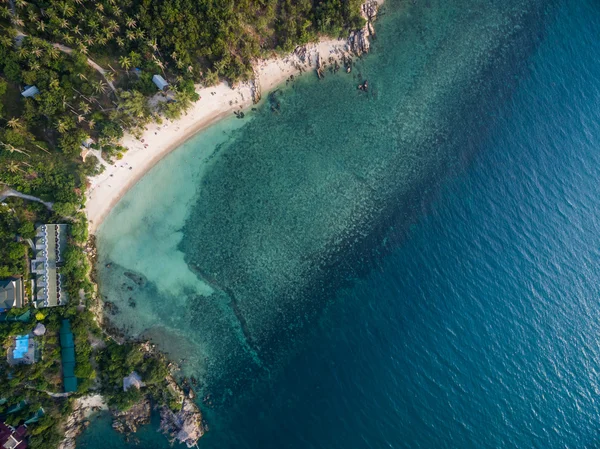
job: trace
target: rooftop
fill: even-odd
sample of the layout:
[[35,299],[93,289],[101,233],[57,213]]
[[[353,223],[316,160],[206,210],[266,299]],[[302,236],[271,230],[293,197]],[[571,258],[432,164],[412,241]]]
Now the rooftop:
[[18,277],[14,277],[6,279],[0,279],[0,309],[19,308],[23,306],[23,299],[24,295],[22,278]]
[[0,447],[7,449],[27,449],[27,443],[25,439],[27,431],[27,427],[22,425],[16,428],[16,429],[4,423],[0,423]]
[[38,94],[39,94],[39,89],[34,85],[32,86],[25,86],[25,88],[21,94],[24,97],[33,97]]
[[139,389],[145,385],[140,376],[137,372],[133,371],[130,375],[124,378],[123,379],[123,389],[124,391],[128,391],[128,389],[132,387],[137,387],[135,388]]
[[63,291],[62,286],[62,275],[58,273],[58,268],[62,262],[64,251],[66,246],[67,230],[67,225],[63,224],[46,224],[38,227],[36,236],[35,247],[35,259],[31,261],[31,271],[36,275],[34,292],[36,298],[35,307],[51,307],[66,304],[66,295]]
[[156,74],[154,74],[152,80],[157,87],[161,90],[162,90],[168,86],[168,82],[160,75]]

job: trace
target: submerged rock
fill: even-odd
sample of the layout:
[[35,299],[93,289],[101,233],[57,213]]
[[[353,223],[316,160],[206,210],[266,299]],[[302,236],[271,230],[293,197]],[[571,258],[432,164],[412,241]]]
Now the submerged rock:
[[146,283],[146,279],[143,275],[129,271],[125,271],[123,274],[131,280],[137,285],[141,287],[142,286]]

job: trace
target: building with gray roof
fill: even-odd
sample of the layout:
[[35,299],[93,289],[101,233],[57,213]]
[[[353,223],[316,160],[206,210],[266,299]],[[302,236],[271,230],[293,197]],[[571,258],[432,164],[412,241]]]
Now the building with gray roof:
[[46,224],[38,227],[35,242],[35,257],[31,262],[31,271],[35,276],[34,289],[33,293],[34,299],[35,308],[52,307],[66,304],[67,298],[63,288],[63,278],[58,269],[62,265],[67,239],[67,225],[63,224]]
[[152,78],[153,83],[161,90],[166,90],[164,89],[168,87],[168,83],[161,75],[155,74]]
[[23,281],[21,277],[12,277],[5,279],[0,279],[0,312],[7,309],[24,307],[24,294]]

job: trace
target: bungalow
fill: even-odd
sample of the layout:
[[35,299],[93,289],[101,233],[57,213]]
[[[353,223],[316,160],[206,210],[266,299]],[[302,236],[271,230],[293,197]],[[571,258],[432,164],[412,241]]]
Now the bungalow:
[[88,137],[85,141],[82,142],[82,146],[87,149],[90,149],[91,147],[95,142],[92,138]]
[[11,278],[0,280],[0,312],[12,308],[18,308],[23,307],[24,301],[24,291],[22,278],[18,277],[11,277]]
[[27,98],[31,98],[36,96],[36,95],[40,93],[38,88],[34,85],[30,86],[25,86],[25,88],[21,93],[22,96]]
[[145,386],[145,384],[142,380],[140,376],[137,372],[133,371],[129,376],[123,378],[123,391],[127,392],[129,388],[134,387],[138,389]]
[[152,76],[152,80],[157,87],[161,90],[165,90],[165,88],[167,88],[169,84],[168,83],[161,75],[156,74]]

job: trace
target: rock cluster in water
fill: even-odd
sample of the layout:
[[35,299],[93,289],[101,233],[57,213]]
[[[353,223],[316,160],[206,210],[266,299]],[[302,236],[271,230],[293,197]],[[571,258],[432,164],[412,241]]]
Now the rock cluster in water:
[[192,399],[186,397],[183,401],[181,411],[174,412],[166,406],[161,408],[160,412],[161,420],[160,430],[171,437],[171,442],[177,441],[190,447],[195,446],[200,438],[202,437],[205,431],[202,416],[197,406]]
[[150,423],[151,411],[151,406],[149,398],[143,398],[141,401],[135,404],[126,411],[121,411],[113,410],[113,419],[112,428],[119,432],[128,434],[136,432],[140,426]]

